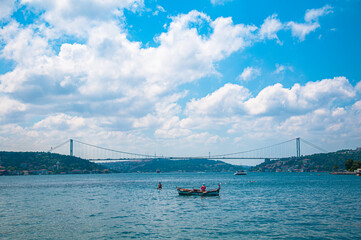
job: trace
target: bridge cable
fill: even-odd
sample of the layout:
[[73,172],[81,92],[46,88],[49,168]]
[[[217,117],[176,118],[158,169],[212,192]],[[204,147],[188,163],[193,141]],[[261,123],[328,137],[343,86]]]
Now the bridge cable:
[[325,153],[326,153],[330,152],[326,150],[321,148],[322,147],[319,147],[313,144],[312,143],[305,140],[301,138],[301,141],[319,150]]
[[51,152],[60,147],[68,143],[69,141],[70,140],[66,140],[66,141],[58,145],[53,148],[52,147],[49,151],[48,149],[48,152]]
[[77,140],[72,140],[75,142],[96,148],[109,151],[120,153],[132,155],[143,157],[155,157],[151,155],[141,154],[133,153],[121,151],[111,149],[107,148],[94,145],[82,142]]
[[245,153],[261,150],[269,148],[280,145],[290,142],[295,140],[297,138],[295,138],[279,143],[275,144],[265,147],[255,149],[239,152],[226,154],[212,155],[212,157],[217,157],[233,155]]

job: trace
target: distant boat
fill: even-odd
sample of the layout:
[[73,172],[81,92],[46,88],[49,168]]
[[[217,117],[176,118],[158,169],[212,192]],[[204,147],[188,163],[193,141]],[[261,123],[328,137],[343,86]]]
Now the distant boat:
[[356,171],[356,175],[359,176],[361,176],[361,168],[358,168]]
[[192,189],[180,188],[176,187],[179,194],[180,195],[189,195],[206,196],[219,196],[220,186],[219,184],[217,189],[215,189],[207,191],[202,191],[198,189]]
[[160,173],[160,170],[158,169],[157,168],[156,173]]
[[233,174],[236,175],[247,175],[247,171],[246,173],[244,170],[240,170],[235,173]]

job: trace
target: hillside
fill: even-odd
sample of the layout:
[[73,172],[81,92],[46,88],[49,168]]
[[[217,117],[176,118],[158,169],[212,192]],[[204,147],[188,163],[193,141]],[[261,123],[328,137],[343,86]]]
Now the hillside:
[[50,153],[40,152],[6,152],[2,151],[4,152],[0,152],[0,175],[17,175],[40,174],[58,174],[73,173],[71,174],[80,173],[96,173],[107,172],[107,170],[102,166],[88,161],[83,159],[71,156]]
[[361,149],[357,148],[356,150],[343,150],[335,152],[303,156],[299,159],[295,158],[286,158],[278,160],[268,161],[251,168],[250,171],[271,172],[329,172],[334,171],[336,167],[340,171],[345,171],[345,162],[349,159],[356,161],[361,161]]
[[146,161],[134,161],[124,162],[108,163],[103,165],[106,167],[112,169],[118,172],[126,173],[135,172],[155,172],[158,170],[161,172],[174,172],[178,171],[187,172],[234,172],[243,168],[244,169],[249,168],[246,166],[238,166],[222,162],[223,161],[216,161],[204,159],[180,160],[158,159]]

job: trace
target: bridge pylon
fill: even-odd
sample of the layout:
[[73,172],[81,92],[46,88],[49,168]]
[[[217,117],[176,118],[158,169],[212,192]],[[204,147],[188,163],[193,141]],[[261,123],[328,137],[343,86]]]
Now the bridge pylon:
[[70,156],[73,156],[73,139],[70,139]]
[[300,152],[300,137],[296,138],[296,154],[297,158],[300,158],[301,153]]

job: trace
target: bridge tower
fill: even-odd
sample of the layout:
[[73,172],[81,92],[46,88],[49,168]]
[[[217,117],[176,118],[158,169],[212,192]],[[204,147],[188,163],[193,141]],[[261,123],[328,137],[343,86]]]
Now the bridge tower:
[[70,156],[73,156],[73,139],[70,139]]
[[301,153],[300,152],[300,137],[296,138],[296,150],[297,158],[300,158]]

